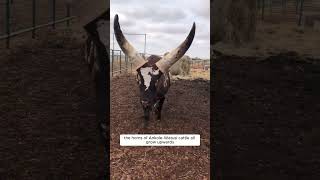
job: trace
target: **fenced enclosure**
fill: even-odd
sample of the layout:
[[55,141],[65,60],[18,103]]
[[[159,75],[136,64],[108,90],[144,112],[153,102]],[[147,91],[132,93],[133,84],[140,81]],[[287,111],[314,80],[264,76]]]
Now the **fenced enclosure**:
[[66,26],[69,26],[71,18],[72,19],[76,17],[71,15],[71,0],[46,0],[48,1],[40,0],[31,0],[27,1],[23,0],[5,0],[0,3],[0,8],[2,13],[0,15],[0,40],[6,40],[6,47],[9,48],[10,46],[10,39],[13,37],[23,33],[32,32],[32,38],[35,38],[37,29],[52,26],[53,30],[56,26],[56,24],[66,22]]
[[[111,76],[113,76],[117,74],[128,73],[128,72],[132,73],[133,71],[132,63],[130,61],[128,57],[123,51],[119,50],[110,49],[110,68]],[[141,56],[146,58],[152,54],[140,53]]]
[[[114,76],[118,74],[131,73],[135,72],[133,70],[132,64],[129,59],[127,55],[126,55],[120,50],[116,50],[110,49],[110,70],[111,76]],[[192,60],[191,58],[190,66],[192,69],[201,70],[207,71],[210,70],[210,59],[206,59],[194,58]],[[148,58],[151,54],[140,53],[140,55],[146,58]]]
[[193,60],[192,58],[191,64],[191,68],[194,69],[199,69],[206,70],[204,71],[210,70],[210,59],[202,59],[194,58]]
[[320,21],[320,0],[257,0],[257,4],[258,14],[257,12],[258,19],[266,21],[275,22],[279,23],[282,22],[296,23],[297,25],[302,26],[300,25],[313,26],[316,21]]
[[111,76],[113,76],[116,74],[118,74],[132,72],[132,63],[129,62],[129,58],[120,50],[116,50],[110,49],[110,68]]

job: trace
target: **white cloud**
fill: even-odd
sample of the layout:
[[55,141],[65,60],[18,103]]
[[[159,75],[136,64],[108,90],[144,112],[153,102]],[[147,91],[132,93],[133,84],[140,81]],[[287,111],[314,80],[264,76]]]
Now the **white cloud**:
[[[210,0],[188,0],[190,1],[180,0],[173,1],[167,0],[160,0],[156,1],[144,0],[133,0],[129,1],[121,0],[111,0],[110,18],[112,23],[110,27],[111,39],[111,49],[113,46],[112,36],[113,30],[113,19],[116,13],[119,15],[119,20],[123,33],[147,33],[146,44],[146,49],[147,53],[161,55],[170,50],[177,47],[187,36],[194,21],[196,24],[196,34],[192,45],[186,54],[192,57],[208,58],[210,55]],[[144,36],[125,35],[127,38],[136,49],[140,52],[144,52]],[[119,49],[117,42],[114,40],[115,49]]]

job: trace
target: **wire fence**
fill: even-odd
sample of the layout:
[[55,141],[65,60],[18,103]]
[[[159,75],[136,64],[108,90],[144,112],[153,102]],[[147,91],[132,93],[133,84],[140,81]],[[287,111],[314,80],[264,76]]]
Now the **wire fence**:
[[200,69],[206,71],[210,70],[210,59],[201,59],[195,58],[191,60],[191,69]]
[[13,37],[23,33],[32,32],[32,38],[35,38],[36,34],[36,30],[42,28],[50,26],[54,29],[56,26],[56,24],[66,22],[66,26],[70,26],[70,20],[76,17],[71,15],[71,5],[65,0],[27,0],[3,0],[0,4],[0,40],[6,40],[6,47],[9,48],[10,46],[10,39]]
[[[126,55],[120,50],[116,50],[110,49],[110,72],[112,77],[116,75],[128,73],[133,73],[134,71],[132,64],[129,59],[127,55]],[[210,68],[210,60],[208,59],[193,58],[195,59],[191,59],[190,66],[193,69],[209,70]],[[140,55],[144,57],[144,58],[148,58],[151,54],[140,53]],[[162,55],[159,56],[162,57]]]
[[130,73],[134,72],[132,70],[132,63],[129,62],[129,58],[120,50],[116,50],[110,49],[110,68],[111,76],[113,76],[117,74],[126,73],[130,72]]
[[303,25],[308,26],[313,26],[316,21],[320,21],[320,0],[257,0],[258,18],[264,21],[267,21],[279,23],[284,22],[295,23],[299,26]]

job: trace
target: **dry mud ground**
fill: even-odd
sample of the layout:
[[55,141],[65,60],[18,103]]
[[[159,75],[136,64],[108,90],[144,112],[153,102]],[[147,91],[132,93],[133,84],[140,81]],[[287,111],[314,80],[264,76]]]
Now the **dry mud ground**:
[[[200,79],[192,80],[177,80],[173,81],[165,102],[163,108],[163,121],[151,120],[147,128],[143,130],[143,112],[139,100],[139,95],[138,88],[135,77],[132,74],[113,77],[111,84],[111,141],[110,145],[111,171],[111,175],[112,179],[130,179],[199,179],[209,179],[209,159],[210,145],[209,141],[210,131],[209,125],[210,121],[210,113],[209,109],[210,105],[210,92],[209,81]],[[119,138],[120,134],[138,134],[136,133],[173,134],[200,134],[201,138],[201,146],[197,147],[121,147],[119,144]]]
[[1,52],[0,59],[0,127],[0,179],[89,179],[101,179],[105,171],[105,153],[104,144],[101,139],[95,114],[95,94],[94,85],[86,64],[80,53],[81,44],[69,34],[65,37],[53,36],[42,42],[37,44],[30,43],[29,45]]
[[213,103],[213,123],[214,129],[213,134],[214,148],[212,149],[214,153],[213,158],[216,179],[257,179],[261,180],[280,179],[320,179],[320,145],[319,141],[320,135],[320,83],[320,69],[319,60],[315,61],[297,56],[293,53],[274,56],[262,61],[258,61],[254,58],[242,58],[234,56],[223,56],[215,60],[213,70],[215,77],[213,87],[214,96]]

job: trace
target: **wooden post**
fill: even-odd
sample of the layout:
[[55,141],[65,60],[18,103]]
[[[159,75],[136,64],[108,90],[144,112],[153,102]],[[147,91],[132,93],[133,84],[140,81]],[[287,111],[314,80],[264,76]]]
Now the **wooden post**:
[[300,7],[299,20],[298,25],[301,26],[303,13],[303,8],[304,0],[300,0]]
[[113,77],[113,68],[114,54],[114,50],[112,50],[111,64],[111,69],[112,75]]
[[10,46],[10,0],[6,0],[6,33],[8,36],[6,40],[6,47],[9,48]]
[[144,47],[144,54],[146,57],[146,34],[144,34],[145,38]]
[[53,20],[52,28],[55,29],[55,24],[56,16],[55,12],[56,14],[55,10],[56,12],[56,1],[54,0],[52,0],[52,22]]
[[265,0],[262,0],[262,20],[264,20],[264,16],[265,4]]
[[121,73],[121,59],[122,61],[121,57],[121,53],[122,54],[120,49],[120,58],[119,56],[120,64],[120,75]]
[[[67,3],[67,8],[66,6],[67,10],[66,8],[67,12],[67,15],[65,16],[70,17],[70,3]],[[67,24],[66,24],[68,28],[70,25],[70,20],[67,20]]]
[[35,36],[35,32],[36,20],[36,0],[33,0],[32,9],[32,26],[33,28],[32,33],[32,37],[34,40]]

